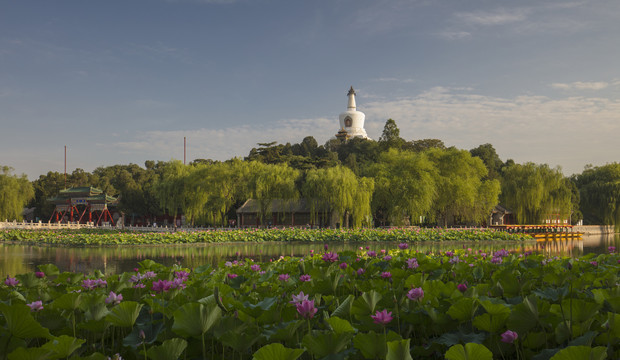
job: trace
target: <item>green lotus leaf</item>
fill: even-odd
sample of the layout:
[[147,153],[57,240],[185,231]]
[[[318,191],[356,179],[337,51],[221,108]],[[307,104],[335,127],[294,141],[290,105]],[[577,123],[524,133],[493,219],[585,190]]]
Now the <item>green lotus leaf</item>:
[[351,325],[349,321],[342,319],[338,317],[330,317],[327,321],[333,331],[338,334],[345,333],[355,333],[356,329]]
[[20,339],[35,338],[45,338],[49,339],[51,336],[49,330],[38,323],[31,314],[31,310],[28,306],[20,304],[8,305],[0,302],[0,311],[4,316],[7,328],[11,335]]
[[445,358],[448,360],[493,360],[493,355],[491,351],[483,345],[474,343],[467,343],[465,346],[458,344],[451,347],[448,350],[445,354]]
[[472,324],[477,328],[489,332],[496,333],[505,327],[506,322],[508,318],[509,314],[494,315],[493,316],[487,313],[474,317]]
[[452,346],[456,344],[463,343],[469,343],[467,342],[476,343],[483,343],[487,336],[483,333],[464,333],[459,331],[454,333],[445,333],[440,336],[436,343],[442,344],[446,346]]
[[48,277],[56,276],[60,274],[60,272],[57,266],[53,264],[46,264],[42,265],[39,265],[38,268],[41,271]]
[[79,308],[81,304],[82,298],[82,294],[78,293],[69,293],[61,296],[55,299],[50,305],[54,308],[65,310],[75,310]]
[[19,348],[14,351],[8,355],[8,360],[46,360],[50,359],[53,353],[48,350],[41,348]]
[[586,346],[570,346],[557,352],[550,360],[605,360],[607,357],[607,349],[601,346],[593,348]]
[[200,337],[206,333],[221,317],[221,309],[215,304],[208,306],[198,303],[188,303],[174,311],[174,322],[172,328],[173,331],[178,334],[185,337]]
[[306,350],[300,349],[293,349],[284,347],[282,344],[277,343],[273,343],[262,347],[252,355],[254,360],[295,360],[299,358]]
[[119,304],[113,307],[110,312],[106,315],[105,319],[113,325],[120,327],[133,327],[134,324],[139,314],[141,309],[145,305],[132,301],[124,301]]
[[382,295],[378,292],[374,290],[372,290],[363,294],[354,301],[352,306],[351,313],[358,315],[366,315],[373,314],[376,306],[378,302],[382,299]]
[[333,332],[315,332],[311,335],[306,333],[302,341],[302,345],[317,358],[322,358],[331,354],[336,354],[342,352],[349,345],[350,341],[353,337],[353,333],[347,333],[337,334]]
[[410,339],[406,339],[402,340],[392,341],[387,342],[387,346],[388,350],[387,353],[386,360],[412,360],[410,352]]
[[182,357],[181,355],[187,346],[187,341],[183,339],[179,338],[172,338],[164,341],[161,345],[152,347],[147,350],[147,355],[149,359],[156,360],[176,360]]
[[351,311],[355,297],[352,295],[348,295],[332,313],[331,316],[344,317],[349,315]]
[[86,342],[85,340],[76,338],[70,336],[64,335],[59,336],[61,337],[54,338],[44,344],[41,348],[49,351],[59,358],[67,358],[76,350],[81,347],[82,344]]
[[372,331],[365,333],[359,333],[354,337],[353,342],[355,348],[361,351],[362,355],[367,359],[383,358],[387,354],[386,341],[396,341],[402,339],[400,335],[392,331],[388,332],[386,336]]
[[447,312],[453,319],[461,321],[468,321],[472,319],[478,308],[478,302],[476,299],[463,297],[461,298],[451,305]]
[[229,331],[220,336],[219,339],[223,344],[230,347],[236,351],[241,352],[247,351],[247,350],[264,336],[256,327],[250,327],[246,324],[242,324],[242,325],[238,327],[231,331]]

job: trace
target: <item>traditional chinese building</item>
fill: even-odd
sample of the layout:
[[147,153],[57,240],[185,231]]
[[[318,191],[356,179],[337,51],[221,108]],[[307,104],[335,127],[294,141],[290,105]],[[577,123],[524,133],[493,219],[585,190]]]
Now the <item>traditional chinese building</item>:
[[108,195],[98,188],[92,187],[76,187],[62,190],[54,197],[46,200],[56,205],[50,221],[55,220],[55,222],[77,222],[82,223],[91,222],[100,225],[108,222],[115,223],[112,214],[110,213],[109,206],[115,206],[118,202],[118,198]]
[[365,139],[369,139],[364,128],[365,117],[364,113],[356,110],[356,102],[355,97],[356,93],[352,86],[351,87],[348,93],[348,101],[347,110],[339,115],[339,121],[340,129],[336,136],[338,139],[344,140],[356,137],[360,137]]

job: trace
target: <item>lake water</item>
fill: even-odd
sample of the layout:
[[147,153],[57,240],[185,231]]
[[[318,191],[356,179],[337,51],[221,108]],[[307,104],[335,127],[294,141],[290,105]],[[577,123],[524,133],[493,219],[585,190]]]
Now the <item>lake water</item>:
[[[301,256],[309,254],[311,250],[318,252],[324,251],[322,243],[279,243],[270,243],[200,244],[171,246],[151,246],[147,245],[135,246],[91,247],[43,246],[0,244],[0,278],[38,270],[37,265],[52,263],[59,267],[61,271],[90,273],[97,269],[107,274],[119,273],[133,270],[141,260],[150,259],[165,265],[179,264],[191,268],[206,264],[216,264],[221,261],[248,258],[265,261],[283,256]],[[620,234],[613,235],[596,235],[584,236],[581,240],[573,239],[519,242],[480,242],[472,243],[460,242],[422,243],[410,244],[411,249],[434,252],[468,248],[488,252],[503,249],[519,252],[532,251],[549,255],[580,256],[590,253],[606,253],[609,246],[614,246],[620,250]],[[371,250],[392,249],[397,247],[398,243],[329,243],[329,251],[353,250],[368,246]]]

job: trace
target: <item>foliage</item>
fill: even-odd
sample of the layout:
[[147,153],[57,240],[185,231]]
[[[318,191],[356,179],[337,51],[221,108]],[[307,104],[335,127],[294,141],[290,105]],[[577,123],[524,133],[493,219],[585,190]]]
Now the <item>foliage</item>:
[[[16,275],[20,280],[0,284],[0,355],[2,359],[47,358],[104,359],[115,354],[126,359],[148,358],[155,359],[291,359],[332,358],[364,359],[371,358],[404,359],[615,359],[620,352],[620,305],[617,284],[620,254],[587,255],[581,259],[549,258],[528,252],[518,255],[502,250],[487,254],[463,249],[442,253],[427,253],[389,248],[380,256],[363,250],[340,252],[338,262],[328,261],[325,253],[298,258],[283,257],[273,262],[257,263],[251,260],[222,263],[212,271],[194,271],[177,266],[167,267],[150,260],[142,261],[134,272],[119,274],[93,274],[59,273],[53,264],[40,267],[41,273]],[[105,300],[111,292],[123,296],[119,303]],[[312,306],[312,317],[303,317],[303,306]],[[301,275],[309,275],[310,281],[299,281]],[[385,315],[379,323],[376,319],[381,312]],[[416,289],[419,294],[413,298],[411,289]],[[507,340],[502,334],[514,334]]]
[[589,224],[600,224],[620,226],[620,163],[613,163],[603,166],[586,168],[581,175],[576,176],[575,181],[579,190],[581,201],[581,208],[584,215],[584,223]]
[[5,220],[21,220],[23,208],[30,200],[34,196],[34,192],[32,184],[27,179],[26,175],[17,176],[12,174],[13,168],[6,166],[0,166],[0,219]]
[[197,243],[254,242],[293,242],[297,241],[310,242],[359,242],[363,241],[388,242],[451,241],[494,241],[509,240],[514,241],[531,239],[530,235],[524,234],[503,232],[486,229],[451,229],[431,228],[351,229],[310,229],[288,228],[283,229],[273,228],[271,229],[252,229],[212,230],[188,232],[182,231],[161,233],[157,232],[141,232],[110,230],[70,230],[48,231],[26,230],[10,230],[0,231],[0,241],[7,241],[22,242],[34,244],[55,244],[89,246],[130,244],[166,244]]
[[568,179],[564,177],[559,168],[551,169],[547,164],[539,165],[532,163],[516,164],[506,167],[503,172],[502,191],[502,203],[515,212],[517,224],[540,224],[545,218],[568,218],[571,212],[571,190]]

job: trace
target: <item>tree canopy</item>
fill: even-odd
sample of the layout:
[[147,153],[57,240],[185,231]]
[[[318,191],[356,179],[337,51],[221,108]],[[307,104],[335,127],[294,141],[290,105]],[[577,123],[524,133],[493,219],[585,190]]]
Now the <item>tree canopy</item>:
[[589,224],[596,224],[613,225],[620,228],[620,163],[615,162],[604,166],[594,167],[587,167],[582,174],[577,176],[575,181],[579,189],[581,204],[581,208],[584,218],[584,223]]
[[0,171],[0,219],[5,220],[21,220],[24,207],[34,196],[34,192],[32,184],[30,183],[25,175],[18,176],[13,174],[13,168],[6,166],[1,166]]

